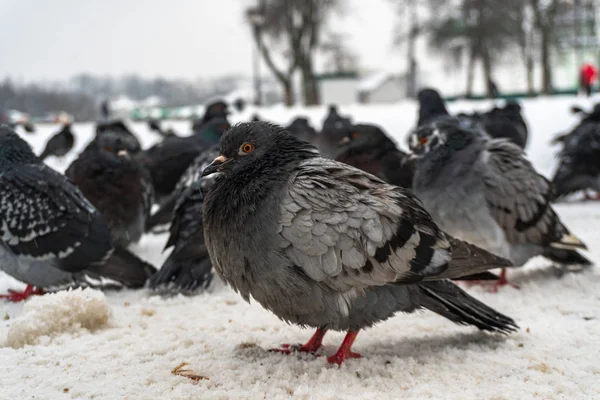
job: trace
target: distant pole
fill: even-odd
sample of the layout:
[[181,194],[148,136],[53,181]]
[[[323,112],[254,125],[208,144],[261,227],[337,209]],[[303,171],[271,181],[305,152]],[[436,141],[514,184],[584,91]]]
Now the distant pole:
[[[262,45],[262,41],[258,42],[257,47],[254,47],[253,54],[253,71],[254,95],[255,95],[254,104],[259,108],[262,104],[261,82],[260,73],[260,54],[262,51],[261,47]],[[257,29],[255,26],[253,29]]]
[[251,8],[246,11],[247,18],[253,30],[254,37],[257,38],[253,54],[253,77],[255,100],[254,102],[256,106],[261,106],[263,98],[262,93],[262,85],[260,69],[260,59],[262,55],[262,48],[263,44],[261,36],[262,32],[261,32],[264,22],[264,6],[262,2],[259,7]]

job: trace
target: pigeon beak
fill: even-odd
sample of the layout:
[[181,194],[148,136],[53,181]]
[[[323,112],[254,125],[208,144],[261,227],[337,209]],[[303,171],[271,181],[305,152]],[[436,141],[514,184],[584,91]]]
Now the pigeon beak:
[[338,144],[339,146],[343,146],[349,144],[351,140],[350,139],[348,136],[345,136]]
[[212,174],[218,172],[220,172],[222,168],[222,164],[228,159],[222,155],[220,155],[213,160],[211,164],[210,164],[204,169],[202,173],[202,177],[204,177]]
[[118,151],[117,155],[120,157],[128,157],[128,153],[127,150],[121,150],[119,151]]

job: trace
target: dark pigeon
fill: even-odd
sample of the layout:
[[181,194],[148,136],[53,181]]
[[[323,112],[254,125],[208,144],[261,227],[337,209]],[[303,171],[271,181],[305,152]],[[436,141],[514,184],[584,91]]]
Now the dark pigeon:
[[71,124],[65,124],[61,130],[49,139],[46,145],[44,150],[39,157],[42,161],[51,156],[59,157],[63,157],[73,148],[75,141],[75,137],[71,130]]
[[214,119],[223,119],[227,120],[229,113],[228,105],[223,101],[219,100],[214,102],[207,105],[205,112],[202,118],[198,120],[194,120],[192,124],[192,131],[196,134],[201,132],[205,127],[205,125]]
[[343,117],[339,114],[336,105],[330,105],[329,107],[328,114],[324,121],[318,140],[317,146],[322,154],[328,157],[334,157],[340,141],[345,137],[349,135],[352,128],[352,123],[349,117]]
[[28,295],[41,293],[39,289],[54,290],[66,287],[86,286],[99,287],[140,287],[156,269],[124,250],[113,250],[109,229],[103,217],[75,186],[62,175],[43,164],[33,153],[28,145],[11,129],[5,126],[0,128],[0,238],[0,268],[9,275],[27,284],[26,290],[22,293],[14,291],[4,297],[17,301],[25,299]]
[[367,124],[358,124],[353,127],[351,134],[344,139],[341,146],[336,155],[335,160],[348,164],[374,175],[393,185],[410,189],[412,185],[413,167],[413,157],[398,149],[396,145],[380,127]]
[[153,187],[149,174],[142,165],[129,154],[120,136],[103,135],[98,138],[96,149],[85,151],[70,165],[66,172],[66,176],[79,188],[84,195],[103,215],[110,229],[114,245],[125,247],[132,243],[138,242],[145,231],[145,225],[154,202],[153,197]]
[[552,180],[554,187],[554,199],[559,199],[576,192],[582,191],[593,190],[600,193],[600,122],[587,121],[576,127],[574,132],[563,139],[563,148],[559,154],[559,165]]
[[157,274],[150,279],[148,286],[155,290],[171,293],[192,293],[202,288],[207,288],[212,280],[212,265],[204,241],[204,235],[202,217],[204,196],[210,188],[213,182],[211,178],[201,178],[204,168],[210,164],[214,158],[218,156],[218,148],[215,147],[205,152],[196,159],[194,163],[181,178],[173,194],[176,206],[167,214],[166,204],[152,217],[168,214],[168,222],[172,220],[170,228],[170,235],[165,249],[173,247],[172,251]]
[[202,152],[218,143],[221,136],[230,126],[225,118],[213,118],[201,131],[188,137],[167,138],[154,146],[140,153],[136,157],[142,164],[150,172],[158,203],[162,204],[173,192],[180,178],[188,168]]
[[307,118],[303,117],[296,117],[290,124],[286,129],[291,133],[301,140],[308,142],[316,146],[318,138],[318,134],[315,130],[310,123]]

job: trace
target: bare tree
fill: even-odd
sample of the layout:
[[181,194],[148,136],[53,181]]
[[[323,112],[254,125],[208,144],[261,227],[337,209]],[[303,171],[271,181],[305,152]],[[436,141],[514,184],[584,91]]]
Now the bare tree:
[[552,91],[552,76],[551,53],[551,49],[553,45],[553,34],[555,27],[557,13],[560,1],[558,0],[528,0],[532,9],[535,23],[535,27],[539,35],[540,59],[542,70],[542,92],[549,95]]
[[349,47],[347,44],[346,36],[338,33],[330,33],[323,41],[321,45],[321,51],[325,57],[325,68],[336,73],[351,72],[355,72],[359,69],[358,64],[359,64],[358,57]]
[[[314,68],[314,58],[319,48],[323,24],[334,11],[342,10],[343,0],[259,0],[258,4],[251,9],[254,14],[260,13],[262,20],[260,26],[256,25],[253,30],[254,38],[268,67],[274,74],[283,87],[287,105],[293,103],[293,93],[292,78],[297,68],[301,73],[304,104],[310,105],[319,103],[319,95]],[[279,67],[275,64],[273,54],[277,51],[285,61],[285,67]]]
[[516,37],[516,43],[525,66],[528,93],[531,95],[535,93],[534,74],[535,58],[536,54],[535,43],[535,30],[532,11],[529,4],[524,4],[524,6],[519,9],[519,18],[521,22],[519,26],[519,30]]

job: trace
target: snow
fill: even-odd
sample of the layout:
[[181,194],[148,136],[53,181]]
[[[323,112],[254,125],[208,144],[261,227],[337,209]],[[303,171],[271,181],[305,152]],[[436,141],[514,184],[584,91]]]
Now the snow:
[[[421,399],[457,398],[466,399],[581,399],[600,398],[600,297],[598,293],[600,274],[597,269],[561,275],[545,260],[537,257],[523,269],[509,271],[509,277],[520,289],[505,287],[495,295],[476,287],[466,289],[479,299],[517,320],[522,330],[509,336],[483,334],[474,328],[456,325],[430,312],[398,316],[360,334],[354,347],[364,358],[347,362],[339,368],[327,365],[324,357],[286,356],[266,351],[271,347],[305,341],[313,332],[285,324],[255,303],[249,304],[218,281],[206,292],[193,297],[162,298],[145,291],[106,292],[97,309],[111,308],[111,319],[99,329],[83,329],[81,305],[88,303],[83,291],[39,297],[25,304],[0,303],[0,344],[12,335],[30,337],[22,348],[0,347],[0,399],[42,398],[47,399],[290,399],[381,399],[388,398]],[[589,106],[591,101],[567,97],[526,100],[522,105],[531,130],[528,156],[540,172],[549,177],[556,166],[555,151],[548,142],[556,133],[570,129],[577,119],[568,112],[571,105]],[[382,126],[404,147],[404,136],[416,120],[416,105],[407,101],[390,106],[340,106],[340,113],[351,116],[355,122],[373,122]],[[600,261],[600,204],[592,202],[558,203],[555,208],[567,226],[591,248],[586,255],[596,262]],[[232,114],[232,122],[247,119],[255,112],[267,119],[287,125],[295,115],[305,115],[319,128],[326,112],[326,106],[308,109],[275,107],[257,110],[250,107],[242,114]],[[160,253],[167,236],[148,235],[133,249],[142,257],[160,266],[166,255]],[[57,126],[40,126],[38,134],[22,134],[39,153],[47,138],[57,130]],[[92,136],[93,124],[74,124],[79,151]],[[486,109],[492,102],[451,102],[450,112]],[[142,123],[130,123],[140,135],[144,147],[159,139]],[[332,354],[343,339],[343,333],[327,333],[324,354]],[[0,277],[0,292],[24,287],[9,277]],[[194,374],[204,377],[196,380],[172,373],[182,363]],[[63,171],[75,155],[73,151],[65,160],[47,159],[50,165]],[[189,122],[174,121],[170,123],[178,132],[189,132]],[[69,320],[47,329],[50,320]],[[73,307],[74,317],[64,310],[68,304]]]
[[41,297],[34,297],[24,305],[22,313],[11,323],[6,340],[5,347],[20,348],[26,345],[34,345],[46,342],[59,335],[65,333],[77,334],[83,331],[94,331],[106,325],[109,320],[111,313],[104,294],[100,291],[89,289],[77,289],[54,293]]

